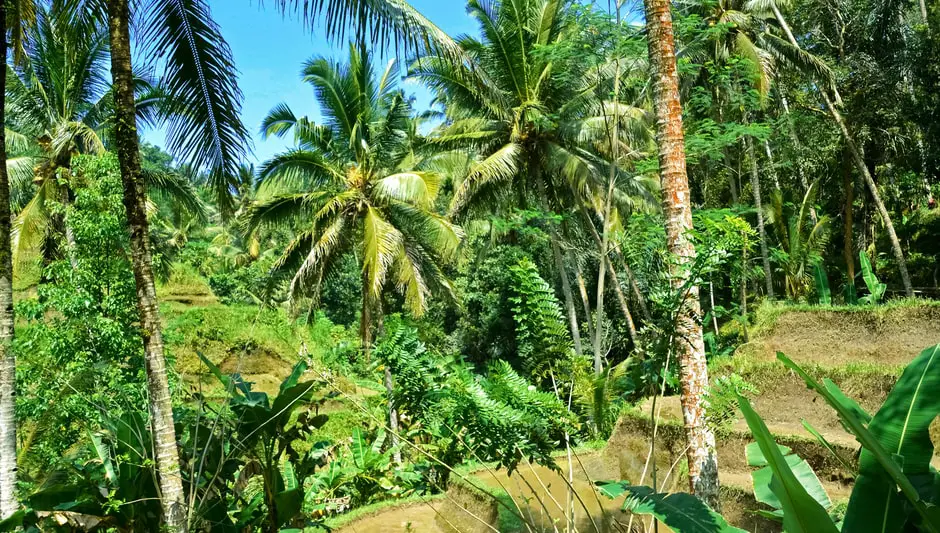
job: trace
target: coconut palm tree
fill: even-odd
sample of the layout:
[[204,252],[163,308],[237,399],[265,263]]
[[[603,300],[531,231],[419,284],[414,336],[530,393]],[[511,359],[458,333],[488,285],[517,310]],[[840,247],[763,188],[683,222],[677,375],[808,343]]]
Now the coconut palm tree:
[[[581,204],[591,205],[590,211],[603,214],[609,182],[616,182],[613,200],[622,213],[630,212],[632,202],[650,202],[653,196],[643,181],[625,171],[624,163],[638,157],[648,142],[648,115],[643,108],[624,103],[636,101],[624,83],[622,96],[609,98],[615,87],[614,61],[586,67],[581,62],[556,60],[538,52],[574,36],[575,26],[567,3],[548,0],[488,2],[469,0],[467,10],[480,24],[482,39],[463,37],[459,43],[467,60],[459,64],[439,56],[424,57],[415,62],[409,74],[432,88],[447,108],[447,122],[432,136],[432,143],[447,149],[471,150],[479,157],[464,180],[457,184],[450,215],[460,217],[484,216],[517,208],[538,208],[551,212],[578,212]],[[553,234],[553,249],[575,347],[581,347],[577,316],[567,271],[558,250],[561,235]],[[625,156],[611,166],[609,125],[617,123],[619,153]],[[623,77],[635,74],[642,62],[623,62]],[[599,252],[602,266],[608,272],[613,269],[606,250]],[[633,323],[629,308],[622,307],[627,323]],[[599,349],[594,348],[597,367],[601,366]],[[593,216],[584,222],[593,224]]]
[[315,296],[342,254],[355,253],[362,266],[362,304],[361,337],[364,350],[370,349],[374,314],[379,311],[380,297],[390,281],[402,293],[410,310],[417,315],[424,311],[431,289],[451,290],[439,267],[455,253],[463,232],[433,211],[442,176],[429,170],[429,162],[415,155],[411,131],[412,104],[396,86],[397,70],[393,61],[375,78],[371,54],[362,46],[351,45],[347,65],[317,56],[304,65],[304,80],[313,86],[324,119],[321,125],[306,117],[297,117],[285,103],[273,108],[261,125],[265,136],[293,134],[297,147],[265,162],[260,171],[260,192],[269,196],[255,203],[244,219],[249,233],[261,226],[303,221],[307,228],[299,232],[275,268],[277,274],[290,274],[290,293],[293,298]]
[[[241,96],[231,52],[214,21],[205,0],[154,0],[137,7],[134,14],[142,19],[133,28],[143,30],[146,47],[138,57],[159,57],[163,73],[161,87],[167,93],[169,105],[162,107],[161,118],[166,119],[168,136],[167,148],[180,159],[208,173],[222,210],[231,210],[231,181],[246,150],[248,134],[239,118]],[[131,50],[131,12],[128,0],[85,0],[107,23],[109,32],[111,69],[115,113],[113,144],[120,163],[130,240],[131,258],[137,289],[141,334],[144,346],[156,466],[166,526],[173,533],[187,530],[187,519],[161,329],[156,296],[147,213],[146,185],[143,179],[137,123],[136,87]]]
[[[373,339],[373,326],[382,319],[382,294],[391,285],[404,296],[407,307],[416,317],[424,312],[430,292],[453,293],[440,267],[454,257],[462,237],[461,230],[433,211],[442,176],[430,170],[432,162],[416,154],[411,102],[396,87],[398,71],[393,60],[376,78],[371,56],[361,42],[350,46],[348,63],[341,64],[319,56],[304,64],[303,77],[314,89],[323,120],[321,125],[306,117],[297,117],[285,103],[275,107],[263,121],[263,134],[282,136],[292,132],[297,147],[266,162],[260,172],[262,194],[271,194],[251,208],[244,220],[249,234],[263,224],[271,225],[301,223],[302,227],[274,268],[275,275],[290,275],[290,295],[294,299],[305,296],[316,299],[325,280],[331,275],[343,255],[352,254],[361,265],[361,299],[360,333],[362,349],[368,361]],[[392,375],[386,366],[385,382],[389,399],[389,421],[394,443],[397,439],[397,415],[392,402]]]
[[649,55],[654,82],[654,101],[657,120],[657,138],[668,251],[675,257],[670,278],[674,291],[685,291],[675,325],[675,349],[680,368],[681,403],[688,444],[687,449],[690,489],[714,509],[720,510],[717,456],[714,434],[706,423],[703,396],[708,387],[708,374],[702,328],[698,286],[691,282],[689,268],[695,260],[696,252],[691,240],[692,220],[691,198],[687,174],[674,35],[670,0],[645,0]]
[[[232,181],[246,148],[247,134],[240,120],[240,94],[231,53],[212,17],[206,0],[150,0],[134,12],[145,20],[133,27],[143,29],[148,45],[141,56],[157,57],[165,73],[163,86],[174,104],[164,110],[170,118],[167,149],[197,169],[207,170],[223,214],[231,213]],[[139,306],[150,390],[152,421],[165,520],[170,531],[185,530],[184,501],[175,444],[175,434],[157,309],[147,222],[145,188],[141,173],[130,34],[131,13],[129,0],[81,0],[107,17],[110,38],[112,75],[117,119],[114,130],[115,147],[120,161]],[[412,50],[438,49],[459,61],[451,40],[402,0],[274,0],[275,8],[303,16],[311,24],[322,14],[327,35],[336,37],[352,27],[360,36],[388,44],[391,39],[408,44]]]
[[[17,446],[15,411],[15,354],[11,348],[14,332],[12,238],[11,198],[7,162],[8,137],[4,128],[0,133],[0,520],[6,519],[15,513],[18,507],[16,495],[17,479]],[[24,36],[35,20],[35,5],[33,0],[11,0],[0,3],[0,55],[5,73],[10,55],[17,62],[22,62]],[[6,124],[5,102],[6,94],[6,75],[0,82],[0,123]]]

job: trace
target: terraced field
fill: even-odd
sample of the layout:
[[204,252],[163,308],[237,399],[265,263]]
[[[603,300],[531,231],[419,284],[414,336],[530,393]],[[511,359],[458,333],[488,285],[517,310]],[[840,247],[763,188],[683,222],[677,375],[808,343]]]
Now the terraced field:
[[[752,342],[739,348],[734,357],[713,361],[710,367],[712,378],[736,374],[757,389],[752,402],[778,440],[810,463],[836,505],[848,500],[853,482],[852,474],[803,428],[804,419],[821,432],[850,464],[857,460],[859,445],[841,426],[833,412],[801,380],[776,361],[775,352],[782,351],[817,378],[828,377],[869,411],[875,412],[892,387],[904,366],[926,347],[940,342],[940,307],[905,305],[875,310],[781,310],[755,330]],[[616,503],[597,498],[592,481],[620,479],[673,491],[687,489],[684,460],[685,442],[678,397],[665,397],[653,404],[651,399],[625,413],[604,450],[576,457],[571,469],[578,498],[575,508],[581,511],[577,531],[626,531],[629,523],[639,532],[643,525],[618,512]],[[513,530],[506,512],[491,498],[476,496],[468,501],[466,483],[458,483],[451,493],[436,502],[383,511],[339,529],[344,532],[461,531],[470,533]],[[564,531],[567,484],[559,474],[541,468],[523,469],[513,477],[481,471],[469,477],[474,484],[518,506],[543,531]],[[779,526],[752,513],[760,506],[753,499],[749,469],[744,458],[744,446],[752,440],[743,421],[734,419],[718,435],[723,511],[730,523],[753,532],[779,532]],[[561,473],[568,473],[568,462],[564,458],[558,461]],[[651,453],[650,441],[655,431],[656,439]]]

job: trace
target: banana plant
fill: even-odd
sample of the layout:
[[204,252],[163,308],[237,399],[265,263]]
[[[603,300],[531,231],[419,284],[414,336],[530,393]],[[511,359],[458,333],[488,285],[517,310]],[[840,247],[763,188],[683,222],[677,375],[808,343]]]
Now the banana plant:
[[820,305],[831,305],[832,301],[831,296],[831,291],[828,280],[823,261],[820,260],[815,263],[813,275],[816,285],[818,301]]
[[844,395],[833,382],[825,379],[821,385],[794,362],[781,353],[777,356],[786,366],[801,376],[810,388],[820,394],[837,412],[844,426],[862,445],[857,478],[847,509],[843,531],[877,531],[883,533],[910,530],[940,532],[940,513],[937,506],[940,498],[935,489],[940,483],[940,477],[930,464],[934,451],[928,428],[940,412],[940,396],[934,393],[940,386],[940,344],[926,349],[908,366],[878,412],[872,417]]
[[871,263],[867,255],[864,251],[860,251],[859,256],[863,279],[870,294],[858,299],[859,303],[866,305],[876,305],[880,303],[884,296],[887,288],[887,284],[880,282],[874,272]]
[[227,375],[202,355],[198,355],[225,388],[229,396],[229,404],[234,417],[233,437],[236,446],[244,451],[244,464],[238,478],[246,484],[253,477],[261,477],[267,517],[260,530],[274,533],[287,526],[300,525],[303,521],[301,515],[304,499],[304,481],[326,464],[331,446],[328,442],[316,442],[305,451],[295,448],[295,442],[308,440],[313,431],[322,427],[328,420],[327,415],[319,413],[319,408],[330,396],[314,398],[323,384],[317,381],[300,381],[308,367],[304,360],[297,363],[288,377],[281,383],[278,395],[271,401],[266,393],[252,390],[252,384],[243,380],[239,374]]
[[638,515],[649,516],[664,524],[676,533],[747,533],[746,531],[729,525],[723,517],[693,495],[685,493],[674,493],[670,494],[658,493],[652,488],[643,486],[633,486],[625,482],[610,482],[599,484],[601,493],[611,498],[624,497],[623,510]]

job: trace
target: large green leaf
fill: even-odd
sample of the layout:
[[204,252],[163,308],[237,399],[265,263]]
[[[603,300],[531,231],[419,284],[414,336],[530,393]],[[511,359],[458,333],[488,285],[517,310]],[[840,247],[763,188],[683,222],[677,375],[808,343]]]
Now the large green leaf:
[[[745,451],[746,458],[749,466],[754,467],[761,467],[751,473],[754,489],[755,499],[775,509],[783,509],[780,500],[772,490],[771,485],[773,477],[773,470],[761,451],[759,443],[755,442],[747,445]],[[822,484],[806,460],[791,452],[788,447],[777,445],[778,449],[793,472],[799,482],[814,500],[827,510],[831,505],[831,501]]]
[[[921,497],[932,497],[932,481],[934,477],[930,464],[934,451],[928,428],[940,411],[940,351],[939,345],[926,349],[908,366],[880,409],[868,425],[868,429],[903,472],[915,485],[925,485],[931,488],[926,494],[920,493]],[[871,450],[866,447],[862,451],[859,462],[859,475],[849,505],[845,523],[849,531],[866,524],[876,523],[885,524],[881,531],[896,531],[903,526],[903,518],[906,512],[902,510],[896,487],[889,473]],[[940,523],[932,522],[933,528],[940,529]]]
[[[934,512],[930,511],[917,490],[893,456],[882,445],[880,439],[866,424],[860,416],[856,405],[854,409],[832,392],[839,389],[829,382],[824,386],[815,381],[808,373],[782,353],[778,353],[778,359],[788,368],[800,375],[810,388],[822,396],[837,412],[845,428],[855,436],[862,445],[864,453],[869,460],[867,464],[871,465],[872,457],[883,470],[884,476],[869,465],[870,476],[861,475],[857,481],[851,500],[857,500],[855,507],[861,510],[862,499],[854,493],[860,491],[873,497],[867,498],[873,506],[880,508],[882,520],[864,524],[864,531],[869,531],[872,523],[883,523],[881,531],[890,531],[887,521],[893,517],[897,520],[895,513],[899,506],[894,501],[900,501],[895,487],[900,488],[902,494],[924,520],[924,525],[927,530],[936,533],[940,532],[935,520]],[[918,373],[911,368],[920,367],[925,371],[933,361],[933,355],[927,360],[923,356],[936,348],[931,348],[923,353],[902,375],[902,381],[909,380]],[[911,413],[899,410],[899,402],[893,401],[892,416],[899,416],[908,419]],[[848,524],[843,529],[847,531],[853,531]],[[878,414],[890,412],[883,408]],[[881,494],[879,499],[875,493],[880,490]],[[920,388],[921,383],[919,379],[916,388]],[[874,509],[862,509],[866,513]]]
[[651,488],[643,486],[632,486],[625,482],[616,482],[600,485],[600,491],[611,498],[625,496],[623,509],[635,514],[651,516],[677,533],[747,533],[746,531],[729,525],[721,515],[713,511],[704,503],[693,495],[686,493],[663,494],[657,493]]
[[846,471],[854,476],[857,476],[858,470],[856,466],[839,451],[817,430],[807,420],[803,420],[802,424],[807,431],[816,438],[816,440],[834,456],[846,470]]
[[859,299],[860,302],[866,304],[878,304],[882,299],[887,289],[887,285],[879,281],[873,270],[872,266],[868,257],[864,251],[860,251],[859,256],[863,279],[869,291],[869,295]]
[[299,361],[293,368],[291,373],[281,384],[279,390],[279,395],[283,395],[285,391],[297,385],[301,376],[305,373],[309,365],[304,361]]
[[827,276],[822,261],[819,261],[814,264],[813,274],[816,285],[818,300],[821,305],[831,305],[831,292]]
[[[838,529],[830,518],[826,509],[805,488],[778,447],[765,423],[753,409],[749,401],[738,395],[739,406],[767,464],[772,473],[769,480],[764,480],[776,498],[780,508],[784,511],[783,522],[784,530],[790,533],[838,533]],[[755,478],[755,490],[758,484]],[[810,474],[815,477],[810,468]]]

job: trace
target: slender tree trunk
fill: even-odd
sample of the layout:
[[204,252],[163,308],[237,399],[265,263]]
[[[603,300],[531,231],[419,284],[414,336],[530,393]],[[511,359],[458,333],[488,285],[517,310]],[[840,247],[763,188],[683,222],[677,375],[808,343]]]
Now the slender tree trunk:
[[[620,117],[616,114],[619,100],[620,82],[620,59],[618,56],[615,60],[613,96],[613,115],[612,119],[605,117],[605,121],[610,142],[610,165],[607,192],[602,217],[602,225],[599,259],[600,263],[598,272],[595,335],[593,348],[594,354],[594,368],[596,376],[600,376],[603,370],[601,351],[601,344],[604,328],[603,322],[604,314],[604,298],[605,278],[609,265],[609,258],[610,218],[612,207],[612,198],[615,190],[616,176],[619,163],[619,129]],[[616,11],[617,30],[620,31],[620,0],[615,1]],[[631,334],[635,343],[635,328],[632,323],[632,316],[629,321]],[[617,279],[613,278],[611,283],[620,284]]]
[[[15,403],[15,354],[11,348],[14,331],[13,286],[13,268],[12,264],[10,192],[7,167],[5,132],[0,130],[0,521],[15,513],[18,507],[16,496],[17,470]],[[0,53],[6,66],[7,51],[6,28],[7,7],[5,2],[0,4]],[[6,76],[0,76],[0,98],[5,98]],[[4,122],[4,106],[0,100],[0,125]]]
[[843,188],[845,197],[844,208],[844,245],[843,250],[846,263],[847,273],[847,283],[849,295],[853,296],[857,294],[855,284],[855,258],[854,233],[854,182],[851,171],[851,166],[845,161],[843,161]]
[[65,232],[67,248],[67,256],[73,270],[77,270],[78,266],[76,255],[77,247],[73,229],[70,223],[68,211],[71,204],[70,192],[68,187],[62,187],[61,202],[65,210],[63,217],[63,224]]
[[[636,328],[634,320],[625,296],[619,282],[619,278],[610,258],[608,253],[598,259],[605,262],[599,266],[599,269],[605,271],[612,279],[612,287],[616,296],[626,323],[631,340],[635,346],[638,340]],[[600,253],[606,249],[602,238],[593,225],[590,216],[582,204],[581,211],[590,233],[594,239]],[[595,340],[597,339],[596,335],[599,330],[595,329]],[[599,290],[598,297],[602,298]]]
[[770,174],[776,191],[781,191],[781,188],[778,175],[774,166],[774,160],[773,153],[770,146],[769,141],[765,139],[763,143],[768,162],[767,170]]
[[367,364],[371,362],[371,353],[373,341],[372,332],[372,303],[369,294],[369,286],[365,272],[362,273],[362,300],[360,320],[360,334],[361,348],[364,360]]
[[[393,451],[393,459],[397,465],[402,465],[402,460],[400,447],[399,428],[399,419],[397,410],[394,400],[394,381],[390,366],[386,363],[384,366],[384,385],[386,389],[388,414],[390,435],[390,446]],[[375,304],[377,337],[384,335],[384,312],[381,302]]]
[[142,177],[134,94],[134,83],[132,71],[128,0],[107,0],[111,51],[111,67],[115,106],[114,144],[120,163],[124,194],[124,201],[130,238],[131,256],[137,291],[137,300],[140,317],[140,328],[145,354],[151,421],[162,505],[167,529],[173,533],[186,531],[185,499],[182,484],[170,392],[153,274],[146,208],[146,192]]
[[774,298],[772,272],[769,257],[769,251],[767,241],[767,235],[764,220],[758,166],[755,152],[753,148],[753,142],[750,137],[745,137],[744,141],[751,168],[751,179],[752,191],[756,212],[762,263],[765,279],[765,286],[768,296],[772,301]]
[[714,284],[710,280],[709,285],[709,295],[712,318],[713,328],[716,338],[717,338],[720,333],[716,311],[715,297]]
[[654,83],[654,99],[657,122],[657,139],[667,242],[668,249],[675,259],[670,278],[673,289],[677,291],[687,290],[677,316],[675,349],[680,368],[681,402],[688,443],[687,449],[690,489],[716,511],[720,511],[718,465],[714,434],[706,424],[704,396],[708,386],[708,376],[703,337],[698,285],[690,284],[690,269],[696,258],[696,252],[689,235],[693,227],[691,199],[687,175],[673,28],[669,0],[644,0],[650,59]]
[[[905,291],[907,297],[913,297],[914,293],[907,267],[905,256],[889,213],[881,198],[872,174],[865,163],[862,153],[851,134],[841,114],[833,103],[825,87],[819,87],[819,92],[831,116],[838,126],[855,164],[869,190],[872,200],[882,218],[894,254]],[[784,18],[774,2],[770,2],[775,16],[793,46],[800,47]]]
[[589,338],[593,339],[592,316],[590,305],[589,297],[580,263],[574,255],[575,254],[570,254],[569,259],[575,266],[576,274],[576,280],[578,284],[580,296],[585,313],[587,333]]
[[580,357],[583,353],[582,343],[578,319],[567,270],[561,253],[557,238],[553,236],[552,241],[552,248],[556,269],[561,280],[562,289],[571,333],[576,354]]
[[748,323],[748,299],[747,295],[748,287],[748,258],[747,247],[743,247],[742,252],[742,264],[740,286],[740,313],[743,332],[743,337],[745,342],[749,342]]

